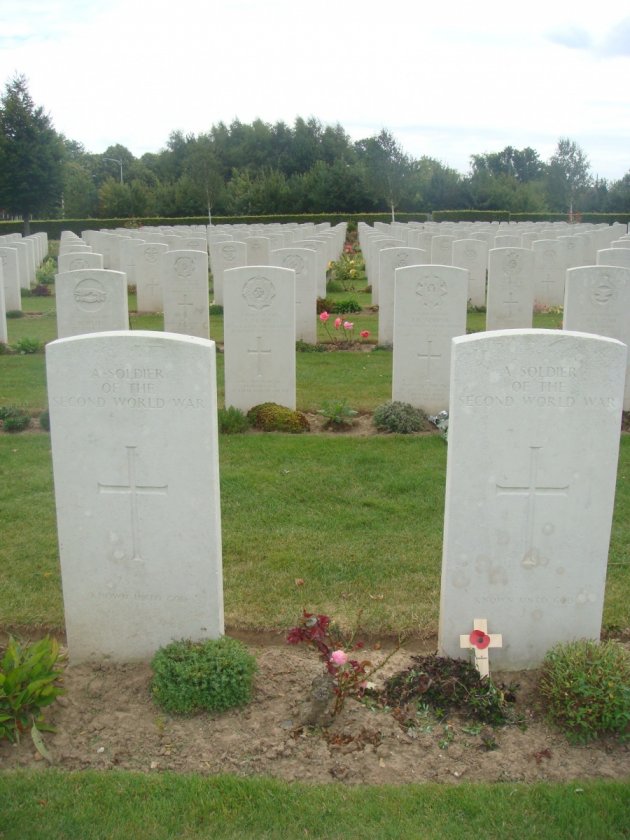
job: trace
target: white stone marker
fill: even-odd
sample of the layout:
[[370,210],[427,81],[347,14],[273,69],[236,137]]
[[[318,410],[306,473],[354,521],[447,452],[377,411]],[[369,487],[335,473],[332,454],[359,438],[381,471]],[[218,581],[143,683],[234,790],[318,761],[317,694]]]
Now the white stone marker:
[[393,349],[392,400],[407,402],[433,415],[448,408],[451,341],[454,336],[465,335],[466,329],[468,274],[467,270],[450,266],[423,265],[396,269],[395,287]]
[[429,263],[428,253],[423,249],[402,246],[385,248],[377,252],[379,263],[378,273],[379,281],[378,342],[381,345],[393,344],[394,322],[395,274],[398,268],[409,266],[415,266]]
[[564,297],[564,285],[566,269],[566,250],[564,244],[558,240],[545,239],[532,242],[534,281],[534,299],[537,304],[547,307],[563,306]]
[[[579,267],[567,270],[566,278],[563,323],[563,329],[591,333],[616,339],[630,346],[630,268],[600,265]],[[626,371],[625,393],[623,407],[624,411],[630,411],[630,365]]]
[[5,305],[7,311],[22,311],[22,306],[21,293],[19,275],[18,253],[16,249],[9,247],[0,247],[0,263],[4,285]]
[[474,307],[482,307],[486,305],[486,283],[488,260],[488,247],[486,241],[470,238],[453,241],[452,262],[454,266],[467,269],[469,273],[468,302]]
[[602,249],[597,251],[596,256],[596,265],[603,265],[618,266],[630,268],[630,249],[614,248],[609,248],[607,249]]
[[250,236],[245,241],[247,248],[247,265],[268,265],[270,253],[270,242],[267,237],[259,236]]
[[295,271],[288,269],[269,266],[249,266],[227,270],[224,276],[224,344],[225,404],[246,411],[262,402],[274,402],[294,410],[296,403],[295,297]]
[[160,257],[161,264],[164,310],[164,331],[195,336],[208,339],[209,333],[209,307],[208,254],[197,250],[169,250]]
[[492,655],[496,669],[535,668],[553,644],[578,638],[599,639],[615,487],[627,348],[616,340],[579,333],[550,330],[509,330],[458,338],[453,341],[439,641],[440,653],[454,657],[460,656],[459,637],[466,617],[484,615],[491,627],[503,631],[503,648]]
[[58,273],[64,273],[70,271],[95,268],[99,269],[103,269],[103,255],[87,251],[85,252],[67,252],[58,256]]
[[270,261],[272,265],[293,270],[295,274],[296,332],[296,339],[312,344],[317,344],[316,300],[317,296],[317,253],[313,250],[304,248],[286,247],[271,252]]
[[149,331],[103,333],[55,341],[46,346],[47,375],[58,530],[67,636],[71,662],[146,660],[161,646],[173,640],[217,638],[224,632],[223,615],[215,357],[214,342]]
[[5,294],[2,266],[0,263],[0,344],[8,344],[8,331],[6,315]]
[[56,311],[57,317],[57,334],[60,339],[81,334],[117,330],[125,330],[129,328],[129,320],[126,275],[122,272],[99,269],[86,269],[57,274],[55,280]]
[[533,321],[534,289],[533,254],[531,250],[523,248],[495,248],[488,251],[488,268],[486,330],[525,328],[531,328]]
[[209,258],[213,281],[213,297],[216,304],[223,305],[224,272],[230,269],[247,265],[247,245],[243,242],[229,239],[217,242],[211,242],[209,246]]
[[163,243],[146,241],[135,244],[135,264],[137,303],[137,313],[145,313],[162,312],[164,307],[163,296],[163,285],[161,265],[162,256],[168,252],[168,246]]

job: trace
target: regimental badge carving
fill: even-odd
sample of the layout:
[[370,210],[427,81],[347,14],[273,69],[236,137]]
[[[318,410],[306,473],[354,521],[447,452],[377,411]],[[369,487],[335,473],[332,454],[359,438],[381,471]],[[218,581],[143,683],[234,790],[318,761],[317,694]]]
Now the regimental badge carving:
[[73,294],[76,303],[79,309],[88,312],[94,312],[100,309],[107,299],[107,293],[100,281],[95,278],[85,278],[76,285]]
[[178,257],[175,261],[174,266],[175,272],[178,277],[187,278],[193,274],[194,270],[194,261],[189,257]]
[[505,256],[503,264],[503,270],[504,276],[510,279],[516,275],[521,273],[522,269],[522,255],[515,251],[510,251]]
[[404,252],[399,252],[395,257],[395,268],[407,266],[409,263],[409,256]]
[[466,246],[464,253],[467,259],[471,261],[475,260],[477,257],[477,250],[472,246]]
[[293,269],[297,274],[303,273],[305,264],[304,259],[300,256],[296,254],[292,255],[288,255],[284,261],[284,266],[289,269]]
[[235,245],[227,244],[222,247],[221,251],[224,261],[228,262],[232,262],[236,260],[236,250],[234,246]]
[[160,249],[154,246],[147,246],[144,251],[144,255],[147,262],[153,263],[157,262],[160,254]]
[[272,300],[275,296],[275,289],[273,283],[267,278],[260,276],[256,276],[249,279],[244,285],[242,294],[247,303],[248,307],[260,310],[270,306]]
[[591,282],[591,300],[595,305],[602,306],[615,302],[618,297],[618,284],[607,274],[597,278]]
[[428,308],[437,308],[441,306],[448,291],[445,281],[437,276],[433,275],[429,275],[418,282],[416,286],[416,293],[422,300],[423,305]]

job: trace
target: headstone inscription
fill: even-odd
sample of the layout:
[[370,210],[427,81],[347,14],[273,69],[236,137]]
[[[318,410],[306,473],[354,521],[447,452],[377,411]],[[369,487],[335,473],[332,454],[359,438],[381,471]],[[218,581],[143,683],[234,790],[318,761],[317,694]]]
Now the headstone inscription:
[[503,633],[503,648],[492,654],[496,668],[515,669],[537,667],[553,644],[577,638],[599,638],[615,487],[627,347],[616,340],[580,333],[551,330],[509,330],[456,338],[453,342],[439,642],[440,653],[457,658],[463,617],[483,615],[490,625]]
[[103,333],[60,340],[47,344],[46,355],[54,477],[64,603],[70,661],[128,661],[149,658],[160,646],[179,638],[201,639],[218,637],[224,632],[223,616],[215,358],[215,344],[207,340],[146,331]]
[[488,253],[488,268],[486,330],[521,328],[531,328],[533,321],[534,291],[533,254],[531,250],[523,248],[501,248],[492,248]]

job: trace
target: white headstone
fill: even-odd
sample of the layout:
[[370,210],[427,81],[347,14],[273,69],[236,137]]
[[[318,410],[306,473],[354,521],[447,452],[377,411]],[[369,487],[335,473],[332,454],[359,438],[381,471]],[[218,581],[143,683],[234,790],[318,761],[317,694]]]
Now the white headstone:
[[537,304],[544,307],[555,307],[562,306],[564,298],[564,287],[565,273],[567,268],[566,261],[566,250],[564,244],[556,239],[535,240],[532,244],[534,260],[533,264],[534,278],[534,299]]
[[423,265],[396,269],[394,313],[392,400],[406,402],[433,414],[448,408],[451,341],[454,336],[463,335],[466,331],[468,270],[449,266]]
[[486,303],[486,283],[488,260],[488,247],[486,241],[471,238],[453,241],[452,264],[457,267],[467,269],[469,273],[468,302],[475,307],[484,307]]
[[618,266],[630,268],[630,249],[614,248],[603,249],[598,250],[596,256],[596,265],[603,265]]
[[208,339],[209,334],[209,297],[208,274],[208,255],[204,252],[196,250],[170,250],[161,256],[161,264],[165,331],[195,336]]
[[125,330],[129,328],[129,320],[126,275],[122,272],[99,269],[85,269],[57,274],[55,280],[55,288],[57,323],[57,334],[59,339],[82,334],[115,330]]
[[135,264],[137,307],[138,313],[145,313],[162,312],[164,307],[163,299],[162,262],[162,256],[168,252],[168,246],[163,243],[144,241],[135,244]]
[[[626,268],[617,266],[586,266],[569,269],[566,276],[563,324],[563,329],[591,333],[616,339],[630,346],[630,267]],[[623,406],[624,411],[630,411],[630,365],[626,371],[625,394]]]
[[289,247],[271,251],[270,264],[280,267],[293,270],[295,274],[296,330],[296,339],[312,344],[317,344],[316,300],[317,296],[317,253],[312,249]]
[[58,256],[58,273],[64,273],[70,271],[95,268],[103,269],[103,255],[89,251],[87,252],[67,252]]
[[225,404],[246,411],[258,404],[272,402],[294,409],[296,404],[295,298],[295,274],[293,270],[269,266],[248,266],[225,271],[224,302],[224,346]]
[[578,333],[549,330],[510,330],[453,339],[453,345],[439,641],[440,653],[458,658],[460,636],[477,616],[486,618],[493,632],[503,634],[503,647],[492,654],[494,669],[535,668],[554,644],[579,638],[599,639],[615,488],[627,348],[615,340]]
[[198,640],[218,637],[224,632],[223,621],[215,355],[214,342],[168,334],[139,331],[123,333],[104,333],[56,341],[47,345],[46,357],[57,517],[68,647],[71,660],[126,661],[149,658],[161,646],[179,638]]
[[0,263],[0,344],[8,344],[8,332],[6,314],[5,295],[2,266]]
[[394,337],[394,307],[396,270],[400,267],[425,265],[430,261],[427,252],[421,249],[404,246],[384,248],[378,251],[379,265],[379,281],[378,339],[379,345],[388,345],[393,343]]
[[6,311],[22,311],[21,293],[19,277],[19,267],[17,250],[9,247],[0,247],[0,263],[3,279]]
[[245,243],[231,239],[210,242],[209,251],[210,268],[212,273],[214,302],[219,305],[223,305],[224,272],[230,269],[247,265],[247,247]]
[[488,251],[488,278],[486,324],[486,330],[525,328],[531,328],[533,321],[534,289],[533,253],[530,249],[520,248],[496,248]]

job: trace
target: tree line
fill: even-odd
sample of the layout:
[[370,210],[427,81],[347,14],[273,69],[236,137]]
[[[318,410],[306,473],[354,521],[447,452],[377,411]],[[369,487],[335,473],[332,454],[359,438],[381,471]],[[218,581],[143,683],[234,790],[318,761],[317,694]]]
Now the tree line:
[[463,174],[433,158],[408,156],[389,130],[353,142],[341,125],[323,125],[318,119],[297,117],[294,124],[235,121],[213,125],[208,132],[195,135],[173,130],[162,150],[136,158],[123,144],[112,145],[102,154],[89,153],[81,144],[56,132],[50,116],[32,101],[25,76],[17,75],[8,81],[0,101],[0,207],[5,217],[94,218],[159,217],[339,212],[423,212],[464,209],[573,213],[630,211],[630,171],[617,182],[593,177],[587,155],[571,138],[561,137],[551,158],[544,162],[533,148],[518,149],[508,146],[497,152],[470,155],[470,172]]

